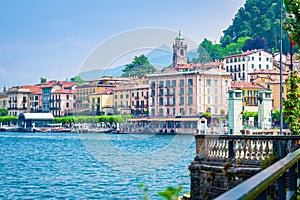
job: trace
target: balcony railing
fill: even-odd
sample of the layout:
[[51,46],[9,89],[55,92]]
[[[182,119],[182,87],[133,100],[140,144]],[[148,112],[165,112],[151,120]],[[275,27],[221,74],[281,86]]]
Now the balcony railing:
[[299,140],[300,136],[295,136],[287,135],[289,136],[271,135],[210,135],[196,134],[196,155],[204,155],[213,158],[230,158],[250,160],[262,160],[269,156],[269,155],[273,153],[273,149],[277,142],[282,142],[285,144],[289,141],[295,140]]
[[[255,175],[239,185],[216,198],[216,200],[223,200],[232,199],[233,196],[236,199],[278,199],[282,200],[291,199],[297,199],[297,188],[299,187],[300,173],[300,148],[294,152],[288,155],[284,158],[280,160],[266,169]],[[278,185],[276,193],[270,194],[268,191],[268,187],[272,187],[272,186],[276,181]],[[287,182],[289,187],[287,189]],[[288,176],[288,181],[286,179]],[[288,170],[288,173],[285,172]]]
[[[189,168],[191,175],[191,189],[192,199],[203,199],[206,194],[212,199],[222,194],[226,191],[242,183],[246,179],[261,171],[261,163],[266,160],[275,155],[282,158],[291,153],[296,149],[296,141],[300,140],[300,136],[284,135],[271,135],[277,133],[274,131],[269,131],[265,130],[264,134],[256,135],[211,135],[199,134],[195,135],[196,141],[196,156]],[[295,194],[286,193],[286,179],[284,172],[291,168],[291,173],[295,173],[296,166],[294,166],[296,161],[287,160],[282,164],[278,164],[276,168],[269,170],[269,176],[264,173],[258,176],[260,181],[253,181],[234,191],[236,195],[230,194],[229,196],[239,199],[255,199],[254,193],[258,195],[262,192],[258,199],[267,199],[266,194],[269,192],[265,189],[278,179],[283,179],[277,190],[281,190],[282,195],[279,195],[279,200]],[[206,178],[208,174],[213,174],[216,174],[210,185]],[[293,182],[291,185],[295,186],[295,178],[288,178]],[[297,152],[297,159],[300,160],[300,152]],[[243,198],[246,193],[250,193],[247,198]],[[291,191],[296,191],[292,187]],[[228,199],[226,195],[225,198],[219,199]],[[227,169],[224,167],[228,164]],[[255,188],[255,183],[258,186]],[[293,175],[288,177],[295,177]],[[227,175],[225,171],[227,170]]]

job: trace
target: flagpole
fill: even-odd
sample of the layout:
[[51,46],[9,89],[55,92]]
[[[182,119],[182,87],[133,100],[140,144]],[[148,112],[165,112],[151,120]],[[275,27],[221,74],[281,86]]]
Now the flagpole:
[[282,14],[283,6],[283,2],[284,1],[280,0],[280,135],[282,135],[283,123],[283,112],[282,108],[283,100],[283,96],[282,91],[283,93],[282,82]]

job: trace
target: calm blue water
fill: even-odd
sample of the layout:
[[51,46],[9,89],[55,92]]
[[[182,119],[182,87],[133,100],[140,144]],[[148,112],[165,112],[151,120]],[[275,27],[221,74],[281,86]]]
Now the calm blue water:
[[189,172],[188,167],[195,155],[195,143],[192,135],[165,136],[161,135],[119,135],[97,134],[51,133],[10,133],[0,133],[0,199],[95,199],[142,199],[144,195],[138,184],[144,183],[148,190],[147,195],[152,199],[161,199],[156,193],[163,190],[168,186],[176,186],[183,185],[183,192],[189,191]]

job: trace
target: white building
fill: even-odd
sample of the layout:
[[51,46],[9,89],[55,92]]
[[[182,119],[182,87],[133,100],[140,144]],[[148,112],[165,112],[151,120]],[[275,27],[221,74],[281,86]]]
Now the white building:
[[272,54],[264,50],[254,50],[250,51],[244,52],[241,54],[233,55],[224,57],[223,61],[226,72],[230,72],[233,81],[245,81],[249,82],[250,80],[249,72],[253,72],[255,69],[258,70],[263,69],[272,70],[273,68],[273,58]]

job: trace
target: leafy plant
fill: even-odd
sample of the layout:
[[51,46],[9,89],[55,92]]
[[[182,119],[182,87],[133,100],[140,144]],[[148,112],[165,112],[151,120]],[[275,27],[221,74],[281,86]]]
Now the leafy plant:
[[171,200],[174,198],[172,197],[177,197],[182,189],[184,188],[180,185],[180,186],[176,188],[177,187],[173,187],[171,186],[167,187],[164,191],[156,193],[160,196],[164,198],[164,199]]
[[287,93],[287,98],[283,101],[284,113],[284,118],[285,122],[287,122],[292,135],[296,135],[299,134],[300,122],[299,115],[300,117],[300,94],[299,87],[298,85],[300,81],[300,77],[297,76],[297,72],[296,71],[292,71],[290,76],[289,77],[286,81]]

